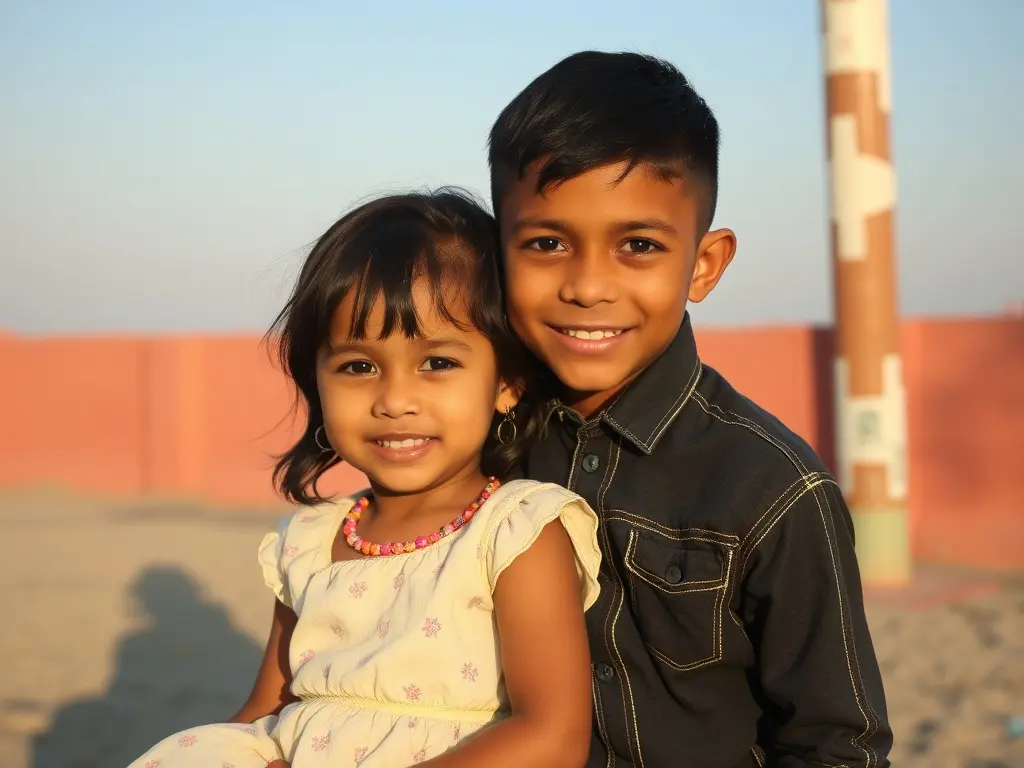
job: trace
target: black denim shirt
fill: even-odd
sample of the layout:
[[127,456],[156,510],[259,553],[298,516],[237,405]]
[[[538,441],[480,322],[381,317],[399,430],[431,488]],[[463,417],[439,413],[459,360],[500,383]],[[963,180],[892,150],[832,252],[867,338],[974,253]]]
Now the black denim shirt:
[[700,363],[688,316],[674,342],[604,413],[588,422],[559,405],[548,422],[547,432],[530,453],[525,468],[528,477],[564,484],[587,499],[600,517],[601,597],[587,614],[592,650],[595,732],[588,768],[734,768],[753,766],[834,766],[886,768],[891,741],[881,680],[865,618],[851,519],[837,484],[805,442],[734,389],[716,372]]

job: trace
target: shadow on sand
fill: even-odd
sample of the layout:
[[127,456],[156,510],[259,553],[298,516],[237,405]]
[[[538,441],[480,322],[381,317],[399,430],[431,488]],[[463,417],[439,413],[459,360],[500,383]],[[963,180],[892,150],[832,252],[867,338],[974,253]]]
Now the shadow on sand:
[[253,683],[263,650],[233,625],[224,607],[206,601],[192,576],[174,567],[153,567],[142,572],[130,589],[130,595],[146,626],[124,637],[117,645],[114,676],[108,691],[96,697],[70,702],[55,712],[50,729],[34,738],[30,760],[31,768],[122,768],[164,737],[193,725],[226,720],[237,710]]

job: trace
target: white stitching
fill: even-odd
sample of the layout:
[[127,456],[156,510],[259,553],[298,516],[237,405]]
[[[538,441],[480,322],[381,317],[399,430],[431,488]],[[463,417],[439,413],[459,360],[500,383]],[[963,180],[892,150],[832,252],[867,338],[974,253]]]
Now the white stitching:
[[[875,730],[874,718],[879,717],[873,711],[869,702],[861,702],[860,690],[867,691],[862,679],[858,680],[859,674],[855,675],[850,656],[850,647],[854,644],[848,628],[842,595],[842,580],[825,517],[825,513],[821,506],[821,501],[813,490],[816,486],[808,486],[803,492],[811,490],[823,522],[837,586],[840,611],[840,625],[848,671],[856,705],[865,720],[865,730],[852,740],[852,745],[864,752],[867,768],[871,768],[877,758],[873,750],[866,745],[865,741]],[[708,415],[725,423],[743,427],[751,431],[780,450],[802,474],[805,478],[808,474],[807,468],[792,449],[774,438],[759,425],[737,414],[710,403],[699,393],[695,393],[694,397]],[[829,478],[821,484],[828,483],[838,486],[833,479]],[[803,497],[802,493],[794,499],[794,504]],[[735,421],[726,418],[727,415],[733,417]],[[713,408],[718,414],[712,413]],[[867,705],[867,712],[863,704]]]
[[650,453],[664,431],[678,415],[694,393],[699,382],[702,366],[698,358],[687,387],[681,392],[646,440],[640,438],[615,419],[610,417],[606,417],[608,422],[633,441],[642,447],[646,452]]

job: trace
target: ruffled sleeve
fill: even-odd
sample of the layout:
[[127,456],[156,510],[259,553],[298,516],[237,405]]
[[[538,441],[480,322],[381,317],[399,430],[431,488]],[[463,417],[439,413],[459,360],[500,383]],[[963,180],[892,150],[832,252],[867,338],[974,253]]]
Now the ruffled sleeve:
[[292,607],[292,601],[287,585],[286,573],[283,562],[283,555],[286,533],[293,516],[288,516],[281,520],[276,530],[265,535],[258,549],[258,557],[266,585],[274,593],[275,597],[287,606]]
[[585,500],[568,490],[557,485],[539,484],[535,490],[506,505],[491,518],[484,550],[486,571],[492,592],[503,571],[521,554],[530,548],[547,525],[558,519],[568,534],[574,550],[581,586],[581,594],[585,610],[592,606],[599,594],[598,575],[601,559],[597,535],[598,518]]

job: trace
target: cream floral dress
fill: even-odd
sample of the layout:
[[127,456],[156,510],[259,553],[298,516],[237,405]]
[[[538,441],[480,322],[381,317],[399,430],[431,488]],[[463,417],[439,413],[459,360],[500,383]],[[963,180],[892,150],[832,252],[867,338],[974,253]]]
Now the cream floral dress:
[[600,557],[595,514],[580,497],[559,486],[518,479],[500,487],[466,526],[438,543],[412,553],[331,563],[331,546],[353,498],[297,512],[264,538],[258,553],[266,581],[277,597],[299,615],[289,649],[293,693],[301,700],[249,726],[222,724],[198,727],[167,738],[131,764],[130,768],[262,768],[273,759],[287,759],[294,768],[403,768],[433,758],[504,714],[507,707],[494,622],[492,593],[498,577],[515,558],[530,547],[544,526],[559,517],[574,546],[581,580],[581,604],[588,609],[597,598]]

